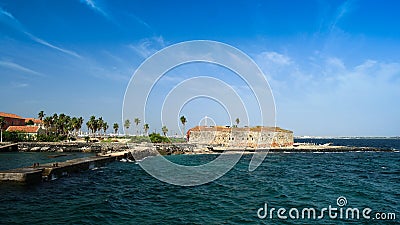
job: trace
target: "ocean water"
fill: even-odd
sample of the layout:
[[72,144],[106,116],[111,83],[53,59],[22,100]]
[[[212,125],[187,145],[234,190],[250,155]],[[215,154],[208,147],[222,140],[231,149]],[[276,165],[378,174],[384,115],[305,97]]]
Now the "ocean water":
[[[161,182],[145,172],[138,164],[117,162],[109,164],[105,167],[99,168],[56,180],[31,186],[12,184],[0,184],[0,224],[399,224],[400,210],[400,152],[349,152],[342,153],[271,153],[255,171],[249,173],[248,166],[252,155],[245,155],[233,169],[216,181],[196,187],[180,187]],[[301,218],[301,210],[305,208],[315,208],[318,215],[323,208],[331,206],[338,209],[357,208],[361,211],[366,208],[371,208],[370,219],[363,218],[360,212],[360,219],[330,218],[326,212],[321,219]],[[368,140],[341,140],[344,144],[355,145],[400,149],[398,138],[380,141]],[[217,155],[178,155],[168,156],[169,160],[183,164],[201,164],[211,161]],[[271,219],[269,213],[265,219],[260,219],[257,213],[266,203],[268,212],[272,208],[276,208]],[[379,220],[375,218],[376,213],[394,213],[396,220]],[[299,219],[289,218],[288,211],[294,208],[300,211]],[[279,219],[276,213],[279,207],[286,209],[287,219]],[[338,206],[337,198],[346,198],[347,205]],[[16,154],[13,160],[17,161],[25,154]],[[4,163],[4,157],[0,153],[0,163]],[[42,153],[36,153],[39,158]],[[321,140],[311,140],[317,142]]]

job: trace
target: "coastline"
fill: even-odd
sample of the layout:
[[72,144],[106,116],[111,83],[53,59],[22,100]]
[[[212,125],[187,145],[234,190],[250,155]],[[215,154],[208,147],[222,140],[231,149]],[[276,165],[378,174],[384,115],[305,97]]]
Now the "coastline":
[[[13,144],[17,144],[18,148],[9,151],[20,152],[90,152],[104,155],[107,154],[126,151],[136,152],[134,151],[142,151],[146,149],[151,149],[155,148],[161,155],[196,154],[218,154],[224,152],[224,151],[252,153],[259,151],[260,152],[312,152],[393,152],[397,150],[395,149],[367,147],[351,146],[323,145],[308,143],[297,143],[293,146],[287,147],[274,147],[266,149],[243,148],[236,148],[200,145],[183,143],[160,144],[158,143],[132,143],[110,142],[98,142],[94,143],[78,142],[21,142]],[[2,143],[3,147],[12,143]]]

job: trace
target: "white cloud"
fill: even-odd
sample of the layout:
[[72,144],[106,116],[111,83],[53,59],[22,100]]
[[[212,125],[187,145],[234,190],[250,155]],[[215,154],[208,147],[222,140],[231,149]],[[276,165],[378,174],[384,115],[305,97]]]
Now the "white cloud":
[[27,31],[21,23],[10,13],[1,8],[0,9],[0,16],[2,16],[2,15],[6,17],[8,21],[4,21],[0,20],[0,22],[4,22],[8,24],[10,26],[22,33],[28,36],[31,40],[35,41],[35,42],[51,48],[62,52],[69,55],[79,58],[81,58],[81,56],[75,52],[73,51],[62,48],[49,43],[49,42],[42,39],[38,37]]
[[108,19],[111,19],[109,15],[100,7],[98,5],[94,0],[81,0],[81,2],[87,5],[93,10],[102,15]]
[[144,58],[148,58],[151,55],[155,53],[165,47],[165,42],[162,36],[157,36],[155,37],[143,39],[137,43],[135,44],[130,44],[129,47],[135,51],[138,55]]
[[353,1],[349,0],[347,0],[337,8],[335,16],[331,23],[330,28],[329,30],[331,31],[336,28],[337,23],[348,13],[350,12],[352,7]]
[[276,52],[261,52],[263,53],[259,54],[258,58],[259,62],[260,60],[264,60],[268,62],[273,63],[276,65],[288,65],[291,63],[291,59],[287,56],[280,54]]
[[12,85],[13,88],[24,88],[29,86],[29,84],[25,83],[17,83],[13,82]]
[[[318,55],[312,57],[307,61],[297,61],[289,56],[278,53],[269,54],[261,53],[254,58],[266,75],[276,98],[278,125],[292,129],[299,135],[330,135],[337,136],[356,135],[367,136],[392,135],[399,132],[393,121],[398,121],[399,108],[397,102],[400,97],[400,62],[394,62],[388,63],[369,59],[357,65],[351,66],[346,65],[339,57],[326,57]],[[282,60],[276,60],[268,56],[275,56],[280,55],[278,59],[290,59],[289,63],[282,63]]]
[[0,61],[0,66],[11,69],[25,73],[27,73],[35,75],[42,76],[42,74],[38,72],[31,69],[25,67],[13,62],[5,61]]
[[49,43],[50,42],[48,42],[33,35],[27,32],[23,32],[27,35],[33,40],[36,42],[51,48],[62,52],[67,54],[78,58],[83,58],[80,55],[73,51],[62,48]]

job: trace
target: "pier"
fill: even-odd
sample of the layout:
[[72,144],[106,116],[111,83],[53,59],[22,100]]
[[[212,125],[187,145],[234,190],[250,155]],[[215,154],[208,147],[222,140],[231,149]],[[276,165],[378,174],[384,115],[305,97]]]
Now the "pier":
[[124,157],[127,152],[120,152],[117,154],[112,154],[104,156],[97,156],[82,158],[74,159],[63,162],[40,164],[36,164],[32,166],[1,171],[0,172],[0,182],[17,182],[27,184],[38,183],[44,181],[53,180],[62,177],[70,175],[72,173],[88,170],[103,166],[109,163],[120,159]]
[[12,143],[14,144],[0,145],[0,152],[17,152],[18,150],[18,144],[16,143]]

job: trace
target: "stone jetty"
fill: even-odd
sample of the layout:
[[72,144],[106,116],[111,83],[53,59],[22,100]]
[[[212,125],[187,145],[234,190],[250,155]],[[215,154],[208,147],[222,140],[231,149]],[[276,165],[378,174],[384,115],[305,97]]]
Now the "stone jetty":
[[123,158],[126,152],[120,152],[119,154],[115,154],[107,156],[97,156],[68,160],[64,162],[49,163],[43,164],[34,163],[33,166],[13,169],[10,170],[0,171],[0,182],[7,182],[7,181],[24,183],[27,184],[38,183],[42,181],[53,180],[70,174],[103,166],[106,164]]
[[1,145],[0,146],[0,152],[14,152],[18,151],[18,144],[14,143],[5,143]]

